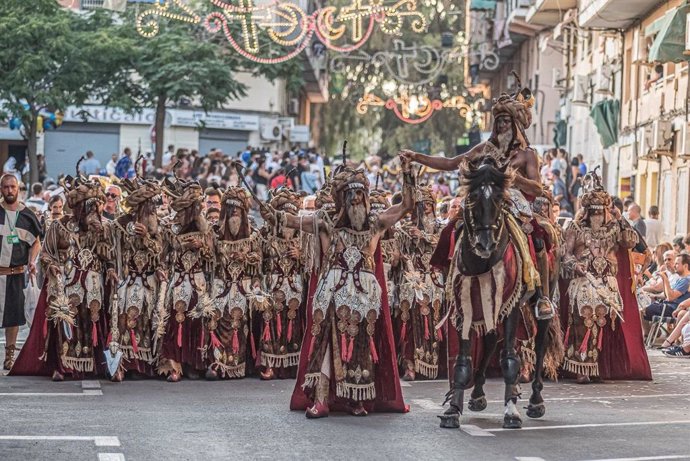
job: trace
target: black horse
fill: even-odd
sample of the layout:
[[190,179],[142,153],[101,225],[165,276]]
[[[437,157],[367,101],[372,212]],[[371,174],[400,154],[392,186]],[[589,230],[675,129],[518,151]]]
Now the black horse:
[[[511,238],[507,223],[508,203],[507,191],[512,181],[512,173],[507,171],[507,165],[499,165],[491,156],[470,162],[463,172],[463,184],[467,191],[463,213],[464,223],[459,247],[455,261],[458,275],[452,282],[456,296],[456,304],[459,311],[458,318],[462,318],[461,309],[472,309],[472,306],[461,306],[457,281],[463,277],[473,277],[488,273],[503,259]],[[496,350],[499,338],[496,329],[483,334],[484,354],[473,379],[473,369],[471,357],[471,340],[460,337],[460,349],[454,369],[454,384],[447,397],[451,407],[441,416],[441,427],[458,429],[463,408],[464,392],[475,381],[468,406],[471,411],[483,411],[487,404],[483,387],[486,380],[486,372],[491,359]],[[521,305],[534,296],[518,278],[519,299],[502,317],[503,330],[502,335],[504,341],[500,364],[505,384],[504,428],[522,428],[522,421],[517,406],[518,386],[521,364],[516,349],[516,330],[520,316]],[[544,415],[545,409],[541,392],[543,388],[542,376],[546,334],[550,320],[539,320],[536,341],[536,360],[532,395],[527,412],[528,417],[538,418]]]

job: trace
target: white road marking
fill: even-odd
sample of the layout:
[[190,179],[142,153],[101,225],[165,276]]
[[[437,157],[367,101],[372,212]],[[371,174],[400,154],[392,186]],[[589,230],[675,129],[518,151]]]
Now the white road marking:
[[0,442],[3,441],[91,441],[97,446],[120,447],[120,442],[118,437],[106,436],[38,436],[16,435],[0,435]]
[[411,387],[411,384],[408,382],[401,380],[400,381],[400,386],[403,387]]
[[465,424],[461,424],[460,427],[461,430],[469,435],[473,436],[484,437],[495,437],[494,435],[487,431],[477,426],[473,425]]
[[545,461],[543,458],[537,457],[515,457],[516,461]]
[[596,423],[573,425],[536,426],[530,427],[524,427],[520,430],[499,428],[489,429],[484,429],[485,431],[494,432],[514,432],[514,433],[522,431],[539,430],[564,429],[586,428],[597,427],[612,427],[635,426],[673,425],[674,424],[690,424],[690,420],[680,420],[670,421],[665,421],[628,422],[622,423]]
[[19,397],[74,397],[97,396],[102,396],[103,394],[101,388],[100,382],[96,380],[88,380],[84,381],[81,381],[82,392],[48,392],[44,393],[38,392],[10,392],[0,393],[0,397],[6,396]]
[[599,459],[595,460],[586,460],[589,461],[648,461],[659,460],[682,459],[690,459],[690,455],[665,455],[661,456],[638,457],[624,458]]
[[120,453],[98,453],[98,461],[124,461],[126,460],[124,454]]
[[412,399],[410,402],[413,404],[418,406],[426,410],[431,410],[440,411],[443,407],[439,404],[435,402],[430,399]]
[[[603,397],[612,400],[643,399],[652,398],[664,398],[687,397],[688,393],[674,393],[672,394],[657,394],[635,395],[607,396]],[[586,400],[590,401],[594,400],[593,396],[571,397],[565,397],[551,398],[545,395],[543,395],[546,404],[556,401],[575,401]],[[491,400],[487,403],[504,403],[503,400]]]

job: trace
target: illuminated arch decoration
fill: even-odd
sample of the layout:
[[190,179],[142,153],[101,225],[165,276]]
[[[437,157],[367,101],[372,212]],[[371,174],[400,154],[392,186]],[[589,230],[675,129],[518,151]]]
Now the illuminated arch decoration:
[[365,115],[368,111],[370,107],[382,107],[393,112],[397,118],[406,123],[411,124],[419,124],[425,122],[431,118],[435,112],[445,109],[453,109],[458,111],[458,115],[463,118],[469,118],[473,109],[466,101],[463,96],[453,96],[444,100],[435,99],[431,99],[427,96],[421,95],[409,95],[404,93],[390,98],[386,100],[372,93],[366,93],[359,101],[356,107],[357,112],[361,115]]
[[[371,36],[376,28],[389,35],[402,36],[402,27],[409,27],[416,33],[424,32],[427,27],[427,19],[417,8],[417,0],[399,0],[392,4],[385,5],[383,0],[354,0],[348,5],[340,7],[326,6],[309,14],[294,3],[277,1],[262,5],[256,5],[254,0],[208,0],[220,10],[209,13],[203,18],[180,0],[158,0],[154,6],[137,15],[136,26],[138,33],[145,37],[153,37],[159,33],[159,17],[197,24],[201,23],[211,33],[223,33],[233,49],[247,59],[261,63],[279,63],[294,58],[306,48],[314,35],[328,48],[336,52],[349,53],[361,48]],[[265,34],[272,44],[280,45],[282,54],[276,55],[274,50],[260,45],[260,34]],[[235,28],[231,25],[239,25],[239,32]]]

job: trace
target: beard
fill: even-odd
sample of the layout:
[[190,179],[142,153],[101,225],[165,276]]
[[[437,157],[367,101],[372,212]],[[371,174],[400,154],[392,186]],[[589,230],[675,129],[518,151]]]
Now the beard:
[[604,224],[605,219],[604,215],[591,215],[590,218],[590,225],[592,229],[597,229],[601,228]]
[[349,205],[347,212],[350,223],[355,230],[359,231],[363,230],[366,222],[367,216],[366,206],[363,204],[356,205]]
[[239,233],[242,223],[242,218],[239,216],[233,216],[228,219],[228,229],[230,233],[233,237],[236,237]]
[[3,195],[4,202],[10,205],[14,204],[17,200],[17,196],[11,195]]
[[512,129],[508,129],[503,133],[498,134],[496,137],[498,144],[499,150],[504,153],[507,152],[513,137]]

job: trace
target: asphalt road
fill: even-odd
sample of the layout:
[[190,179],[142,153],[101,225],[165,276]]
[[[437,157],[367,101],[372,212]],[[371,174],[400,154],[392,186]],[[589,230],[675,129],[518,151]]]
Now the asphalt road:
[[439,405],[448,385],[440,381],[403,383],[405,398],[412,410],[407,414],[374,414],[362,419],[340,414],[321,420],[306,420],[302,413],[287,410],[294,381],[264,382],[254,379],[219,382],[192,381],[170,384],[160,380],[130,381],[118,384],[100,380],[53,383],[46,378],[0,376],[0,460],[221,460],[236,459],[365,460],[374,459],[411,460],[513,460],[532,461],[690,459],[688,439],[690,432],[690,360],[666,358],[652,351],[654,382],[611,382],[582,386],[570,382],[546,383],[547,414],[540,420],[525,419],[523,430],[502,430],[502,382],[492,379],[486,388],[490,406],[482,413],[465,412],[460,430],[439,429],[437,415],[442,411]]

